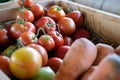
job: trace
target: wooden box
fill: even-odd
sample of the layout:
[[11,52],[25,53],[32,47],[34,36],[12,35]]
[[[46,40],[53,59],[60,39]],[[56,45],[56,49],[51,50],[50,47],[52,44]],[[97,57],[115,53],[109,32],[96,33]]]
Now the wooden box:
[[[73,1],[65,0],[39,0],[41,1],[37,0],[36,2],[40,4],[46,8],[47,8],[52,5],[56,4],[61,6],[61,7],[67,11],[67,9],[71,7],[76,9],[79,10],[85,14],[86,22],[87,26],[88,24],[89,30],[90,28],[93,32],[93,34],[98,34],[100,37],[101,38],[107,43],[115,44],[119,45],[120,43],[120,34],[119,36],[120,28],[120,16],[110,13],[106,12],[96,9],[80,4],[72,2]],[[18,5],[15,4],[17,4],[15,1],[13,4],[12,2],[12,7],[8,7],[8,6],[1,9],[0,10],[0,22],[8,20],[13,19],[15,18],[18,11]]]

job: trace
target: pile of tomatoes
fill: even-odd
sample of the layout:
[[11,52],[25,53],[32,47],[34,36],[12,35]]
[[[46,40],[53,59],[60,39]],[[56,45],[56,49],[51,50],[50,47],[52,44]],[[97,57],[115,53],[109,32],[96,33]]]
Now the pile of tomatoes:
[[[89,38],[89,32],[86,30],[82,28],[84,20],[84,18],[83,14],[79,11],[71,11],[68,13],[65,12],[63,8],[58,5],[54,5],[50,7],[47,9],[45,8],[41,5],[37,3],[33,3],[33,1],[31,0],[18,0],[18,4],[20,7],[20,9],[17,15],[16,14],[16,18],[13,23],[5,25],[1,25],[0,28],[0,49],[2,59],[0,57],[0,69],[2,67],[1,64],[4,65],[6,65],[6,64],[1,63],[1,61],[7,60],[7,65],[5,68],[3,70],[10,78],[14,76],[17,78],[24,79],[28,79],[32,77],[37,72],[33,71],[33,73],[32,74],[32,70],[34,70],[31,65],[32,64],[38,66],[36,65],[40,65],[38,67],[50,66],[54,72],[58,72],[57,71],[62,63],[62,61],[66,53],[70,48],[70,46],[74,40],[78,39],[76,38],[84,37]],[[19,68],[16,68],[16,66],[14,63],[14,62],[19,63],[19,60],[25,60],[20,64],[24,64],[29,65],[27,68],[31,68],[31,74],[27,74],[27,78],[23,73],[25,73],[24,71],[24,67]],[[38,55],[37,52],[39,53],[40,55],[40,57],[38,57],[38,61],[34,62],[35,59],[34,60],[35,55]],[[31,63],[27,64],[27,60],[30,60],[30,61],[34,63]],[[28,48],[28,47],[32,48],[30,52]],[[22,72],[17,71],[17,69],[21,70]],[[29,53],[31,54],[26,54],[25,52]],[[7,57],[7,59],[4,59],[4,57]],[[23,56],[26,56],[24,59]],[[38,51],[36,52],[34,50]],[[23,55],[21,54],[24,53]],[[16,61],[13,60],[15,59]],[[20,75],[22,76],[17,76]]]

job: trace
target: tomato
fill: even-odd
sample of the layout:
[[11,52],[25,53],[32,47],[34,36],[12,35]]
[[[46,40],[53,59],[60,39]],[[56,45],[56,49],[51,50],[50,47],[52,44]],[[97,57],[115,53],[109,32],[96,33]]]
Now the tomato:
[[65,17],[63,18],[58,21],[58,26],[62,35],[69,36],[73,34],[75,32],[76,28],[75,22],[73,21],[74,20],[68,17]]
[[54,49],[56,49],[63,45],[64,44],[64,40],[62,35],[57,31],[49,31],[47,34],[51,36],[54,40],[55,41],[55,45]]
[[60,58],[56,57],[53,57],[49,59],[47,65],[47,66],[51,67],[54,72],[56,73],[63,62],[64,61]]
[[41,18],[36,22],[36,27],[39,28],[44,28],[45,31],[51,31],[56,30],[56,24],[54,20],[51,18],[46,16]]
[[55,72],[48,66],[40,68],[38,72],[31,80],[53,80],[55,76]]
[[[24,0],[24,7],[27,8],[32,6],[33,2],[33,0]],[[18,0],[17,2],[20,7],[23,3],[23,0]]]
[[12,53],[11,50],[15,49],[16,46],[14,45],[12,45],[8,47],[4,50],[3,51],[2,53],[1,51],[1,55],[3,55],[9,57],[10,57]]
[[42,58],[42,66],[46,66],[46,65],[48,61],[48,54],[46,50],[43,46],[35,44],[30,44],[27,46],[29,46],[35,49],[41,54]]
[[39,37],[38,44],[39,44],[43,46],[47,51],[49,51],[53,49],[55,45],[55,42],[51,36],[47,35],[42,35]]
[[83,24],[84,20],[84,18],[83,14],[79,11],[74,11],[69,13],[65,16],[72,18],[73,19],[75,23],[77,28],[81,28]]
[[43,6],[39,5],[41,4],[35,3],[31,6],[31,11],[33,12],[35,19],[36,20],[37,20],[43,16],[44,16],[45,12],[43,8]]
[[0,29],[0,46],[1,48],[9,46],[11,41],[9,36],[11,36],[7,33],[9,32],[5,29]]
[[90,38],[90,34],[88,30],[84,29],[77,29],[73,36],[74,41],[75,40],[79,38],[84,38],[82,37],[89,39]]
[[18,49],[11,55],[10,62],[9,66],[10,70],[14,76],[20,79],[29,79],[33,77],[37,73],[39,69],[42,65],[42,58],[38,51],[33,48],[29,47],[23,47]]
[[26,27],[27,31],[29,31],[35,33],[36,33],[36,28],[34,24],[30,22],[25,22],[24,26]]
[[32,22],[34,21],[34,15],[31,10],[26,9],[22,11],[20,11],[17,15],[16,20],[22,19],[21,18],[25,20],[25,21]]
[[66,46],[62,46],[58,48],[55,52],[55,57],[57,57],[63,59],[67,52],[70,48],[70,46],[64,45]]
[[19,36],[20,37],[21,34],[26,31],[30,31],[34,33],[36,32],[36,29],[34,25],[30,22],[26,22],[25,25],[17,23],[15,23],[11,26],[10,31],[11,36],[16,40]]
[[57,22],[62,18],[66,16],[66,14],[64,10],[59,6],[55,5],[54,5],[50,7],[49,7],[47,11],[47,16],[51,17],[53,19]]
[[2,70],[9,78],[13,78],[13,76],[9,68],[10,58],[6,56],[0,56],[0,70]]
[[63,37],[64,41],[64,45],[66,45],[70,46],[72,44],[73,40],[72,38],[68,36],[65,36]]
[[19,38],[20,42],[25,46],[26,46],[33,43],[37,44],[38,42],[38,40],[36,36],[33,32],[27,31],[23,33],[22,33]]

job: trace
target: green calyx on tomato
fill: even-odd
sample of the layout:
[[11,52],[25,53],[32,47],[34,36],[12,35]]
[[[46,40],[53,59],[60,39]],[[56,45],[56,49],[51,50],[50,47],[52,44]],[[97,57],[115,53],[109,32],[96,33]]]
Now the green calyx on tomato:
[[22,18],[18,20],[19,25],[20,24],[24,24],[23,25],[25,24],[24,18],[23,20]]
[[57,6],[56,9],[57,11],[61,11],[63,9],[59,6]]
[[68,11],[69,13],[77,10],[74,8],[69,8]]
[[2,25],[0,25],[0,29],[2,29]]

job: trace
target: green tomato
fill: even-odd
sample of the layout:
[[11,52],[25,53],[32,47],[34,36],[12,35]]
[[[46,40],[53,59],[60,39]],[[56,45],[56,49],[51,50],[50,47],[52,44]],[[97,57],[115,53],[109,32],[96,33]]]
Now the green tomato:
[[12,45],[10,46],[4,50],[1,54],[2,55],[10,57],[13,52],[13,50],[14,50],[16,46],[14,45]]
[[48,66],[40,68],[38,72],[32,79],[33,80],[53,80],[55,76],[55,72],[49,67]]

